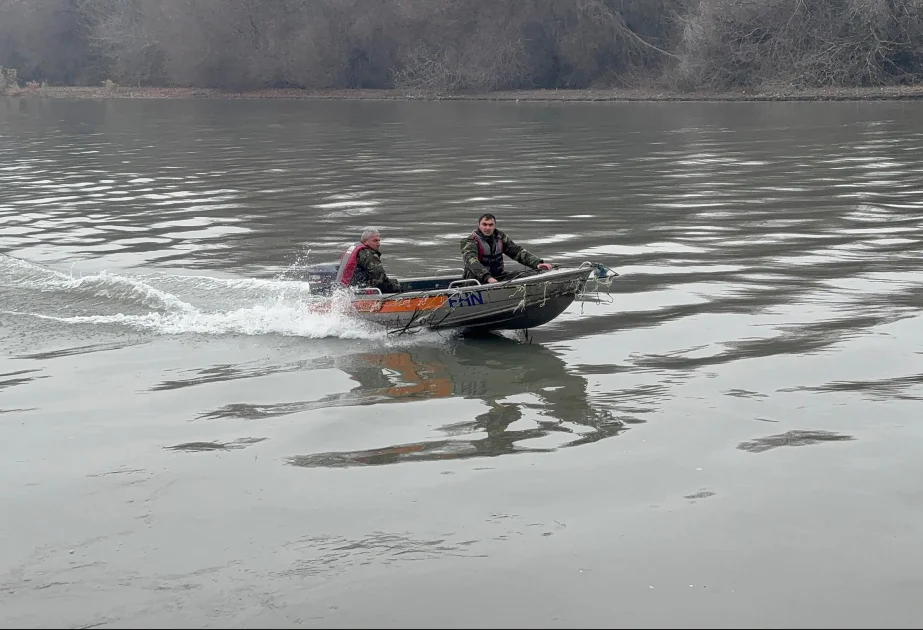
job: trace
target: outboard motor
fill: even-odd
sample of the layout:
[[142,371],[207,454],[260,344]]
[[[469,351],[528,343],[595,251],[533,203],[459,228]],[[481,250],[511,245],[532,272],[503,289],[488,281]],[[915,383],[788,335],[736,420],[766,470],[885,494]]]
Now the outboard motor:
[[330,295],[335,284],[337,272],[339,267],[339,262],[327,262],[304,266],[301,280],[309,283],[312,294],[323,295]]

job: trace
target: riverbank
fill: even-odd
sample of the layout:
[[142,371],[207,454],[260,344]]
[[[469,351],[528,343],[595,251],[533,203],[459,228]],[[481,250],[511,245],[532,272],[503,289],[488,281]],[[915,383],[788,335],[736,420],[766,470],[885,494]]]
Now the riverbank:
[[494,101],[763,101],[862,101],[885,100],[923,100],[923,86],[893,86],[869,88],[826,88],[794,89],[782,86],[763,89],[743,89],[720,92],[697,91],[683,92],[645,88],[632,89],[628,88],[576,90],[524,90],[466,94],[444,94],[399,90],[352,89],[311,90],[293,89],[269,89],[246,91],[237,91],[203,88],[172,88],[111,86],[107,87],[29,87],[8,89],[6,95],[10,97],[29,98],[104,99],[121,98],[162,99],[249,99],[272,100],[471,100]]

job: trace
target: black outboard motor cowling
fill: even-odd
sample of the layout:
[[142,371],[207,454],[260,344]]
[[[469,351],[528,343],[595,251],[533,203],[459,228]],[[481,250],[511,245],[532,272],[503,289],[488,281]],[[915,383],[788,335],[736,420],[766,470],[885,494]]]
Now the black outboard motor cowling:
[[336,279],[339,266],[339,262],[330,262],[304,266],[301,280],[309,283],[312,294],[328,295],[332,292]]

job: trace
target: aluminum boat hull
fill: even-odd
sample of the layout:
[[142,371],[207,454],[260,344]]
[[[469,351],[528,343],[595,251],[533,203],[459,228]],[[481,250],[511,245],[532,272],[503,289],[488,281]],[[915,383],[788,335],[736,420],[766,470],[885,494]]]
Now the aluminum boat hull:
[[463,329],[476,331],[529,329],[544,325],[556,318],[571,305],[591,277],[602,278],[604,274],[617,275],[602,266],[585,263],[579,267],[563,267],[497,283],[481,284],[474,280],[463,280],[456,276],[439,276],[401,280],[405,291],[395,294],[382,294],[376,289],[354,289],[349,291],[347,299],[334,297],[324,304],[315,305],[312,310],[323,311],[338,307],[350,315],[394,331],[418,329]]

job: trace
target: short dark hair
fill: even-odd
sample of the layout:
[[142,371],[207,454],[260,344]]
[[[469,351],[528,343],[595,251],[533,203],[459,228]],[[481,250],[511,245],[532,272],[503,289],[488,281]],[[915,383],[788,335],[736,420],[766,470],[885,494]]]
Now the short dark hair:
[[485,219],[489,219],[495,221],[496,223],[496,218],[493,214],[489,213],[484,213],[479,217],[478,222],[479,223]]

